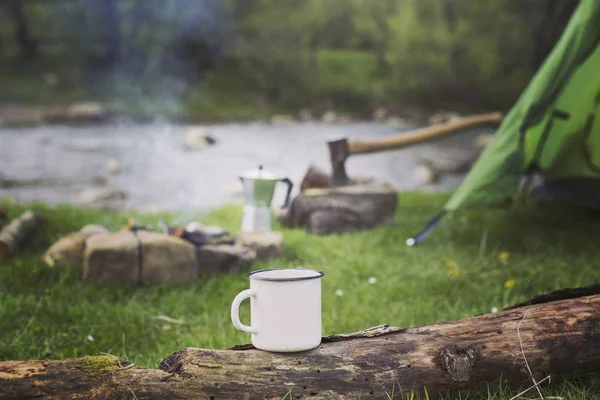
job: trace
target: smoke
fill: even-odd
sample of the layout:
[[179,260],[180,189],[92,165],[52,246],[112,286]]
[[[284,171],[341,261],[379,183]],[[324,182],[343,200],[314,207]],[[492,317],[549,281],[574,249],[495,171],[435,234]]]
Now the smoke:
[[94,96],[110,100],[114,103],[125,105],[143,113],[183,113],[183,98],[194,90],[198,90],[203,75],[215,67],[227,46],[232,20],[228,0],[80,0],[45,4],[50,16],[48,24],[52,35],[59,38],[63,45],[63,51],[81,57],[68,57],[69,61],[76,58],[80,64],[82,82]]

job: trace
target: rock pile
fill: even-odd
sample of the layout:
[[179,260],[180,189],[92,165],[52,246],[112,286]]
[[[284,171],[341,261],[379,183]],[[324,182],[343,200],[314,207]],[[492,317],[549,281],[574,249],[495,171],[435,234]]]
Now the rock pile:
[[44,259],[48,265],[83,265],[83,281],[91,283],[127,285],[137,284],[152,285],[167,283],[185,283],[207,274],[226,273],[248,265],[258,259],[270,259],[282,256],[283,236],[281,232],[251,233],[239,233],[235,238],[220,227],[190,223],[185,228],[179,227],[170,228],[163,223],[161,232],[156,232],[147,227],[136,226],[131,219],[129,224],[118,232],[110,232],[100,225],[89,225],[60,239],[50,247],[44,255]]

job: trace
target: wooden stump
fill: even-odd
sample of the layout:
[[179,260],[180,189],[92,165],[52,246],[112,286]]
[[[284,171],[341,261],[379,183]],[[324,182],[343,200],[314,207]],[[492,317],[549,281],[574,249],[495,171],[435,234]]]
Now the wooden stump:
[[374,181],[366,183],[334,188],[312,188],[306,189],[293,200],[289,208],[278,215],[279,222],[286,226],[303,228],[310,233],[322,235],[368,229],[390,222],[395,218],[398,199],[398,193],[389,184]]
[[[184,349],[164,359],[158,369],[144,369],[111,356],[102,356],[50,361],[0,361],[0,399],[26,399],[30,398],[63,399],[85,398],[92,399],[118,398],[137,399],[282,399],[289,393],[293,399],[359,399],[405,398],[412,393],[423,395],[426,389],[431,400],[450,394],[456,399],[459,392],[493,389],[501,382],[504,387],[518,389],[550,376],[553,384],[573,374],[582,377],[590,373],[597,373],[600,362],[600,294],[532,305],[481,316],[414,328],[405,328],[382,326],[356,333],[327,336],[318,348],[306,352],[279,354],[257,350],[248,345],[226,350]],[[590,292],[599,293],[600,286]]]

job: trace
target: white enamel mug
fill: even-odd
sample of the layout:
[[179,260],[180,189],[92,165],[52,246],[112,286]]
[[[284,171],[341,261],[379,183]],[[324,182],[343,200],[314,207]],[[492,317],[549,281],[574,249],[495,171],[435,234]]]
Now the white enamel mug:
[[[233,325],[239,330],[251,334],[252,344],[258,349],[274,352],[295,352],[309,350],[317,347],[321,344],[322,330],[321,301],[321,279],[323,272],[314,270],[297,268],[298,269],[274,269],[254,271],[248,274],[250,281],[250,288],[241,292],[234,298],[231,309],[231,317]],[[250,297],[251,326],[247,326],[240,322],[239,315],[239,307],[242,301]]]

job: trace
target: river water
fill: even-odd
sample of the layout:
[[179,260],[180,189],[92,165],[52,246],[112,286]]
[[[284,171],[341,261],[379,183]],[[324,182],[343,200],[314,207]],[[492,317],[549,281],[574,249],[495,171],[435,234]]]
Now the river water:
[[[123,209],[172,210],[210,209],[228,203],[243,203],[239,174],[263,164],[266,169],[291,179],[297,187],[311,163],[330,172],[330,165],[327,141],[342,138],[373,138],[389,136],[414,127],[399,129],[383,124],[369,122],[332,125],[309,123],[278,126],[266,124],[225,124],[206,127],[217,141],[216,145],[197,151],[187,151],[181,146],[188,126],[160,123],[140,125],[124,123],[93,126],[44,126],[33,128],[0,128],[0,176],[4,176],[4,185],[0,185],[0,198],[9,197],[21,202],[40,201],[52,204],[63,203],[88,203],[90,190],[117,190],[125,193],[125,199],[109,204]],[[387,152],[351,156],[345,163],[349,175],[371,176],[388,182],[399,190],[452,190],[461,182],[462,175],[445,175],[437,185],[425,184],[414,175],[420,158],[457,159],[472,151],[474,136],[487,130],[477,129],[435,142]],[[122,172],[111,175],[106,166],[108,159],[118,159],[122,165]],[[282,201],[284,189],[283,184],[276,192],[275,202]],[[101,202],[93,206],[107,206]]]

